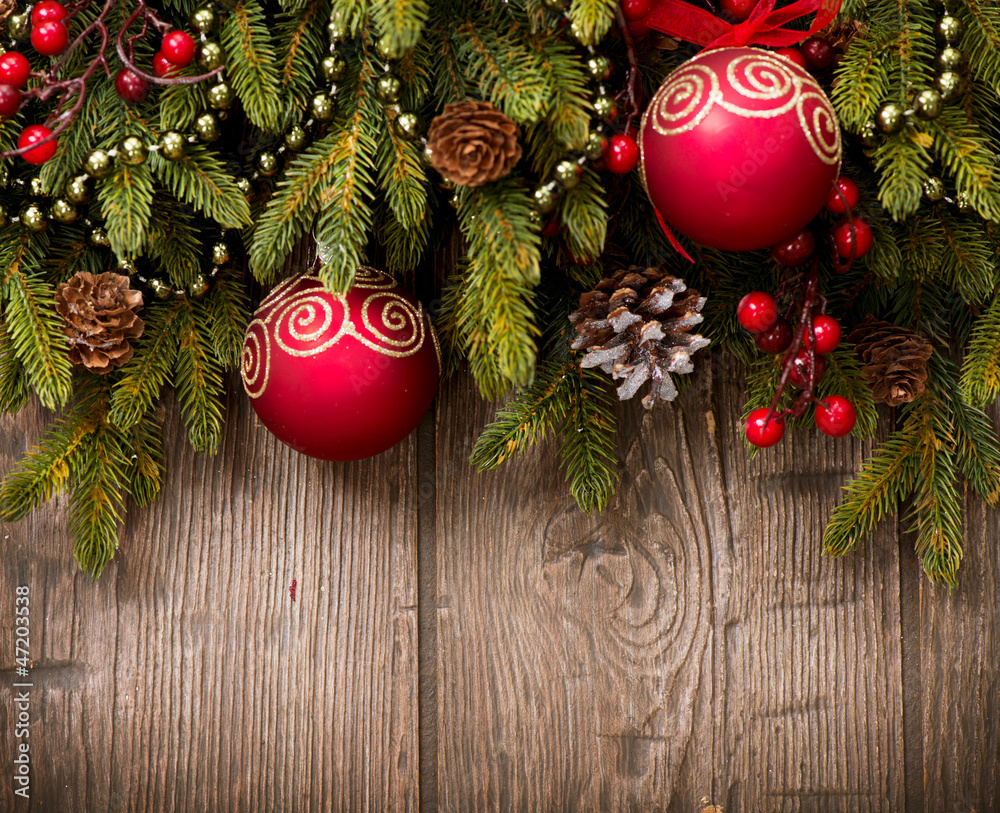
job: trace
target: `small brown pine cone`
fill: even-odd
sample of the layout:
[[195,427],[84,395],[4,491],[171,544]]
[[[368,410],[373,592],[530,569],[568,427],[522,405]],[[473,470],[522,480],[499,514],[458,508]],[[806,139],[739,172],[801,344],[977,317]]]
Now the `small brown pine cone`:
[[459,185],[477,187],[504,177],[511,172],[522,156],[522,148],[518,140],[520,133],[518,125],[490,103],[482,101],[465,101],[445,106],[443,113],[433,119],[428,132],[428,150],[431,163],[443,177]]
[[129,341],[141,336],[145,325],[135,312],[143,303],[141,291],[129,289],[129,277],[111,273],[91,274],[87,272],[80,272],[56,290],[56,310],[64,320],[64,332],[70,343],[69,357],[72,363],[83,366],[101,375],[123,365],[131,358],[134,351]]
[[855,343],[855,354],[863,364],[862,373],[872,389],[875,401],[894,407],[911,402],[925,390],[928,373],[927,363],[933,351],[929,342],[914,331],[879,320],[869,314],[848,336],[849,341]]
[[650,392],[642,400],[644,408],[651,409],[657,399],[673,400],[678,393],[669,373],[682,374],[694,371],[691,355],[709,344],[709,340],[689,331],[703,320],[701,311],[706,301],[697,291],[689,290],[684,281],[655,268],[631,267],[601,280],[594,290],[581,295],[579,309],[568,317],[578,333],[571,347],[587,351],[580,364],[582,368],[599,367],[615,379],[623,380],[617,391],[620,400],[630,399],[647,380],[652,382]]

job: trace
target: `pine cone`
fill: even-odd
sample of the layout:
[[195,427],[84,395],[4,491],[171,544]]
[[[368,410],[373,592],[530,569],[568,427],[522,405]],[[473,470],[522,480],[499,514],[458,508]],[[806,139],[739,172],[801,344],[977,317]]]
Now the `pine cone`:
[[433,119],[428,132],[428,149],[431,163],[443,177],[459,185],[477,187],[504,177],[511,172],[522,156],[522,148],[518,140],[520,133],[518,125],[490,103],[482,101],[465,101],[445,106],[443,113]]
[[96,373],[104,374],[124,364],[134,355],[130,340],[138,338],[143,333],[144,323],[134,312],[143,305],[141,291],[129,289],[129,277],[111,273],[93,274],[80,272],[56,290],[56,310],[65,321],[64,332],[70,343],[69,357],[72,363],[86,367]]
[[690,333],[691,328],[703,321],[701,311],[706,301],[697,291],[689,290],[684,281],[656,269],[635,266],[600,281],[594,290],[581,296],[579,309],[569,317],[578,334],[571,346],[575,349],[586,349],[586,353],[580,364],[584,368],[599,367],[614,378],[623,380],[617,391],[620,400],[630,399],[648,379],[652,382],[651,391],[642,399],[643,407],[650,409],[658,398],[669,401],[676,397],[677,390],[669,375],[693,372],[691,354],[709,345],[709,339]]
[[856,344],[855,354],[863,364],[862,373],[872,389],[875,401],[894,407],[911,402],[925,389],[928,375],[927,362],[932,353],[932,347],[923,337],[911,330],[879,320],[869,314],[848,336],[848,340]]

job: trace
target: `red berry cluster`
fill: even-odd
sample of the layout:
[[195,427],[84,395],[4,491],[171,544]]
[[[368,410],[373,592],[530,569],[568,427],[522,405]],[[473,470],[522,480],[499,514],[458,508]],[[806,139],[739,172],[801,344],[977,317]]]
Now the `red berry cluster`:
[[30,40],[32,45],[38,53],[51,57],[60,55],[66,50],[69,44],[69,34],[65,21],[68,16],[68,12],[64,5],[56,0],[42,0],[33,7],[31,14],[31,27]]
[[832,437],[842,437],[852,430],[856,421],[856,410],[848,400],[839,396],[829,396],[821,400],[813,398],[812,390],[825,374],[827,366],[823,356],[835,350],[841,339],[841,327],[834,318],[821,312],[799,322],[808,328],[801,333],[798,347],[790,349],[795,338],[791,324],[781,313],[776,299],[766,292],[756,291],[745,295],[737,307],[737,318],[742,326],[754,334],[755,344],[765,352],[784,355],[782,366],[786,373],[782,378],[803,392],[792,408],[780,412],[773,407],[757,409],[749,415],[744,428],[749,442],[760,447],[773,446],[781,440],[785,431],[784,417],[789,414],[799,416],[809,402],[816,403],[814,418],[818,429]]
[[[824,74],[832,68],[836,55],[835,51],[829,41],[822,37],[811,37],[802,42],[799,46],[780,48],[775,51],[777,55],[782,56],[798,65],[799,67],[816,75]],[[723,0],[722,7],[726,7],[727,2],[740,3],[744,0]],[[751,1],[746,14],[747,17],[756,3]]]
[[196,48],[195,40],[188,34],[182,31],[171,31],[163,37],[160,50],[153,56],[153,73],[158,77],[163,77],[175,73],[180,69],[188,66],[194,59]]

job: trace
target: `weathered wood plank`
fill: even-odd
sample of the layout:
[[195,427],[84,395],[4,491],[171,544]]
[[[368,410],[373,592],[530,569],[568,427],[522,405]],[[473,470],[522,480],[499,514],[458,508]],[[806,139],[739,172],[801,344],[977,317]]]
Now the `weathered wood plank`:
[[726,810],[896,811],[904,808],[898,549],[894,522],[888,523],[865,547],[839,560],[822,556],[820,545],[822,529],[839,496],[840,485],[860,465],[860,444],[846,440],[829,440],[816,431],[789,433],[781,444],[750,460],[744,451],[737,419],[742,406],[742,387],[735,367],[723,360],[718,394],[719,432],[731,529],[730,545],[712,545],[716,560],[718,733],[716,801]]
[[[923,791],[925,810],[966,810],[987,811],[1000,809],[1000,668],[997,655],[1000,646],[1000,513],[985,506],[970,489],[966,501],[965,546],[958,588],[949,594],[946,588],[932,586],[923,578],[920,583],[920,654],[923,772]],[[1000,419],[1000,411],[995,405],[990,413],[995,427]]]
[[[4,528],[2,596],[12,597],[14,583],[32,585],[35,658],[33,802],[52,810],[184,811],[416,809],[418,799],[415,437],[376,459],[353,464],[326,464],[304,458],[280,445],[254,419],[242,394],[232,402],[222,452],[214,458],[193,454],[184,442],[176,407],[166,417],[170,451],[163,497],[152,509],[132,513],[117,559],[95,585],[77,572],[57,511],[44,509],[36,521]],[[5,471],[26,440],[7,431],[3,448]],[[3,629],[11,628],[13,598],[0,605]],[[1,641],[0,658],[12,664],[11,640]],[[297,601],[292,603],[287,587],[296,578]]]
[[614,504],[601,516],[587,517],[573,505],[550,449],[527,455],[502,472],[470,476],[467,461],[473,441],[489,414],[465,382],[449,384],[440,399],[438,433],[439,795],[441,809],[586,810],[660,809],[673,806],[687,810],[712,791],[712,541],[726,524],[706,411],[696,403],[688,410],[666,408],[647,418],[632,408],[622,435],[628,473]]

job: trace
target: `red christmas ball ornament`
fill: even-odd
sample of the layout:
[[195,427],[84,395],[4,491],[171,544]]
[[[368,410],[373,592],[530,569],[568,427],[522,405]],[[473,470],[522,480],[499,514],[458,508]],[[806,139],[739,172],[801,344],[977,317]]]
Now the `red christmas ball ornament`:
[[115,87],[118,94],[123,100],[131,104],[139,104],[148,97],[150,90],[149,82],[130,70],[123,68],[118,71],[115,80]]
[[772,258],[781,265],[787,267],[795,267],[803,264],[815,253],[816,241],[812,231],[805,229],[789,239],[771,248]]
[[14,116],[18,111],[20,106],[21,96],[20,91],[11,85],[4,84],[0,84],[0,117],[9,118]]
[[18,89],[22,89],[26,84],[31,71],[30,63],[24,55],[15,51],[8,51],[0,56],[0,83],[8,84]]
[[652,0],[621,0],[620,5],[623,15],[627,21],[632,22],[644,19],[650,13],[652,6]]
[[31,44],[40,54],[52,57],[63,53],[69,45],[69,34],[65,24],[59,21],[44,21],[32,27],[30,38]]
[[746,437],[751,444],[763,448],[774,446],[782,439],[785,431],[785,424],[781,419],[773,416],[770,421],[767,420],[768,408],[761,408],[751,412],[746,421],[744,429]]
[[633,138],[626,134],[614,134],[609,140],[609,147],[605,157],[606,170],[619,175],[625,175],[631,172],[637,164],[639,159],[639,151],[638,146]]
[[67,18],[68,12],[64,5],[56,0],[42,0],[33,6],[30,18],[32,24],[36,25],[43,22],[61,22]]
[[52,135],[52,130],[42,125],[29,125],[20,135],[18,139],[18,149],[22,149],[39,144],[23,153],[22,158],[30,164],[40,164],[44,163],[53,157],[57,149],[57,139],[53,138],[42,145],[38,143]]
[[[808,385],[809,373],[808,351],[805,347],[801,347],[796,355],[789,373],[788,382],[800,389],[806,389]],[[822,356],[814,355],[814,376],[813,383],[818,384],[825,375],[828,366]]]
[[343,297],[325,291],[317,277],[299,274],[279,285],[264,299],[247,329],[242,356],[242,379],[256,414],[273,434],[296,451],[325,460],[355,460],[379,454],[404,439],[416,426],[431,404],[440,378],[439,350],[430,322],[422,307],[389,277],[371,268],[360,268],[353,287]]
[[[813,318],[813,330],[815,337],[815,353],[825,355],[834,351],[841,341],[841,328],[837,320],[827,314],[819,314]],[[807,332],[804,339],[809,342],[809,336]]]
[[686,236],[708,246],[732,250],[752,250],[774,246],[802,230],[824,206],[841,162],[841,139],[835,113],[823,91],[810,74],[771,52],[750,48],[719,48],[699,53],[668,76],[648,106],[640,132],[640,165],[643,181],[651,199],[667,223]]
[[873,246],[873,233],[871,227],[864,219],[853,217],[854,234],[852,234],[851,224],[848,220],[843,221],[834,228],[833,234],[837,251],[840,257],[846,259],[851,257],[852,245],[856,245],[854,253],[855,259],[862,258]]
[[834,395],[823,398],[820,405],[816,407],[814,418],[817,427],[825,434],[834,438],[842,437],[850,433],[856,424],[856,410],[853,404],[844,397]]
[[826,203],[826,207],[829,212],[839,215],[845,215],[848,207],[853,210],[857,208],[860,198],[860,192],[855,182],[846,176],[841,175],[837,180]]
[[757,5],[757,0],[721,0],[720,5],[720,9],[732,22],[739,23],[748,19],[755,6]]
[[805,57],[799,49],[792,47],[781,48],[776,49],[774,53],[791,61],[803,70],[807,70],[807,65]]
[[771,329],[754,335],[754,342],[762,352],[774,354],[783,353],[791,344],[793,337],[793,332],[791,326],[787,320],[780,317]]
[[168,61],[181,68],[188,66],[194,59],[196,47],[194,40],[190,35],[182,31],[171,31],[163,37],[161,48],[161,52]]
[[779,314],[777,303],[773,296],[765,292],[757,291],[746,294],[737,305],[737,317],[741,325],[746,329],[754,333],[760,333],[770,330],[778,320]]

